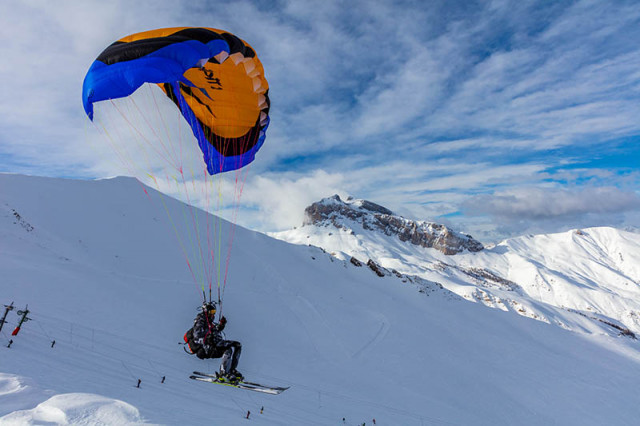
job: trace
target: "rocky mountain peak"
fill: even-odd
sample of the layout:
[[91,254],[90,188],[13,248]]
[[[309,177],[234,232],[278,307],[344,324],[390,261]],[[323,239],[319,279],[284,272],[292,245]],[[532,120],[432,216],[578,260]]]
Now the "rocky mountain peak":
[[395,235],[402,241],[428,248],[434,248],[447,255],[457,254],[465,250],[476,252],[484,248],[482,244],[468,235],[459,233],[452,230],[444,225],[423,221],[414,221],[394,214],[391,210],[369,201],[350,197],[343,201],[337,194],[312,204],[305,209],[305,219],[302,225],[331,226],[340,229],[350,230],[349,222],[354,222],[359,224],[366,230],[384,233],[389,236]]

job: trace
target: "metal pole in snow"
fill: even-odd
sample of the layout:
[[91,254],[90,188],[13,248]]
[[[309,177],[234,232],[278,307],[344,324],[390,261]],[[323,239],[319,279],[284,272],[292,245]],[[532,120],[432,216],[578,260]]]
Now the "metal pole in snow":
[[10,311],[14,309],[13,303],[12,301],[10,305],[4,305],[5,309],[4,315],[0,321],[0,331],[2,330],[3,326],[6,321],[6,318],[9,312]]
[[30,311],[28,309],[28,305],[26,305],[26,307],[24,311],[17,311],[17,314],[22,316],[17,327],[13,330],[12,336],[16,336],[19,332],[23,323],[29,320],[31,320],[32,319],[27,317],[27,316]]

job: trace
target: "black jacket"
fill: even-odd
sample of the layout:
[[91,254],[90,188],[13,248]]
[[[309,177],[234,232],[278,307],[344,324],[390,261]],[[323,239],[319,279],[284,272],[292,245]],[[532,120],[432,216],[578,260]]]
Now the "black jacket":
[[202,312],[197,315],[194,321],[193,334],[194,340],[199,341],[199,339],[203,339],[204,346],[215,347],[220,341],[224,340],[221,333],[224,329],[226,324],[220,324],[213,321],[213,318],[208,318],[208,314]]

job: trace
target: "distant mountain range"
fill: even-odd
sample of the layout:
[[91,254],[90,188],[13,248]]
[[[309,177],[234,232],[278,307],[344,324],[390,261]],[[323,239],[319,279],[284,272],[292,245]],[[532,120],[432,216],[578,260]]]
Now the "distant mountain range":
[[302,227],[270,235],[292,243],[318,246],[338,258],[349,259],[362,264],[377,265],[378,269],[436,283],[468,300],[584,333],[603,333],[634,338],[640,333],[640,234],[608,227],[578,229],[561,233],[512,238],[486,248],[472,237],[436,223],[412,220],[396,215],[387,208],[366,200],[349,198],[345,201],[336,195],[311,204],[305,210],[305,218]]

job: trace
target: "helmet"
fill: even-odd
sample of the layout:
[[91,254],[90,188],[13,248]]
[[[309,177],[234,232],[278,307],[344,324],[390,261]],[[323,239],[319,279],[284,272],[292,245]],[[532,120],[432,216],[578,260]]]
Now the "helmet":
[[207,313],[210,317],[213,317],[215,315],[216,311],[216,306],[215,302],[205,302],[202,307],[203,311]]

